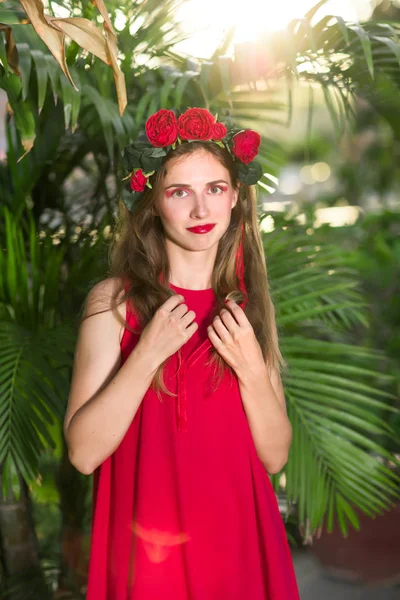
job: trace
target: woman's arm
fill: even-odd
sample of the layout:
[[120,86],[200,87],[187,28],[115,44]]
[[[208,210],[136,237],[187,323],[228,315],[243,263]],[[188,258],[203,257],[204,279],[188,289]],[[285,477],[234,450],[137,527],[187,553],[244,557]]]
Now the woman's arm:
[[237,371],[239,386],[243,404],[252,434],[258,455],[268,473],[279,473],[286,463],[292,439],[292,427],[287,415],[284,393],[281,379],[278,369],[272,369],[270,377],[266,365],[262,361],[251,371],[247,370],[246,372]]
[[[134,417],[159,365],[155,361],[155,357],[144,350],[139,342],[121,367],[120,339],[123,331],[121,324],[110,309],[97,315],[92,313],[110,306],[110,298],[116,284],[115,279],[107,279],[94,287],[90,292],[86,301],[85,314],[93,315],[84,320],[80,327],[76,348],[71,386],[67,410],[64,422],[64,434],[69,451],[69,460],[81,473],[90,474],[107,458],[111,455],[120,444]],[[120,304],[119,309],[123,317],[125,312],[124,305]]]

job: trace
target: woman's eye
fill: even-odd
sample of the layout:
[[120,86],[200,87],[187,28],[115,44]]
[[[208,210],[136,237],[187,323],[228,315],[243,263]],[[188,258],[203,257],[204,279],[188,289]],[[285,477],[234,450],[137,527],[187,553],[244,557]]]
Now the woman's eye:
[[[220,186],[215,185],[217,186],[212,186],[212,188],[210,188],[211,190],[216,189],[220,190],[220,192],[221,194],[224,190],[225,189]],[[218,194],[212,194],[215,195],[220,195]]]
[[183,196],[177,196],[175,195],[179,193],[177,192],[185,192],[185,190],[179,189],[175,191],[172,195],[175,197],[180,198],[185,197]]

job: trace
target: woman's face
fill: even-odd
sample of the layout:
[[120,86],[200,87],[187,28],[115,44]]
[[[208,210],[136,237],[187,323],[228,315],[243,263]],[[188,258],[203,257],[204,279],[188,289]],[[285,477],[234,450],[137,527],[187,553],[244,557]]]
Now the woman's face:
[[[162,222],[166,237],[181,246],[188,249],[205,249],[214,246],[221,238],[229,226],[232,208],[236,205],[239,192],[232,187],[229,171],[212,155],[206,151],[199,151],[171,162],[168,166],[168,171],[160,190],[156,211]],[[214,224],[213,228],[205,233],[193,233],[189,228]]]

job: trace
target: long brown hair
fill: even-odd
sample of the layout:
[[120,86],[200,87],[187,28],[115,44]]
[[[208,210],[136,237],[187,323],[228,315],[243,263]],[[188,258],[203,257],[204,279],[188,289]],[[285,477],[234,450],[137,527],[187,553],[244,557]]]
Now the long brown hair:
[[[280,368],[287,366],[279,349],[274,307],[270,295],[265,257],[258,223],[256,190],[254,186],[239,185],[235,163],[227,150],[214,143],[196,141],[179,145],[166,156],[162,165],[150,178],[152,189],[146,187],[137,204],[130,212],[121,200],[119,204],[119,213],[110,247],[110,265],[109,276],[120,282],[112,296],[111,307],[120,321],[132,333],[139,334],[154,315],[156,311],[175,291],[168,287],[170,269],[161,219],[155,213],[156,202],[169,166],[178,159],[194,152],[203,151],[211,153],[228,170],[233,188],[239,188],[238,201],[232,210],[230,225],[219,242],[212,277],[212,286],[217,299],[214,317],[225,306],[224,301],[227,297],[239,303],[244,299],[236,274],[236,252],[241,239],[241,226],[244,225],[243,250],[245,269],[245,283],[248,295],[248,301],[244,311],[253,328],[268,367]],[[219,383],[225,368],[232,369],[212,346],[208,363],[213,368]],[[132,329],[116,310],[118,305],[124,301],[128,302],[138,322],[139,330]],[[163,381],[164,362],[157,370],[151,386],[159,395],[160,389],[171,396]]]

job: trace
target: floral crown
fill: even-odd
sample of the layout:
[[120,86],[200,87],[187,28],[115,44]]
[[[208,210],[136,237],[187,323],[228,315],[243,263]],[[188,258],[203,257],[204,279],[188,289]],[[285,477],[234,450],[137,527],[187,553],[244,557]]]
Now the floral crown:
[[121,153],[124,166],[129,173],[123,180],[129,180],[130,195],[123,195],[123,201],[129,210],[147,187],[152,188],[149,179],[162,164],[165,156],[179,144],[200,141],[212,142],[227,149],[237,166],[237,175],[239,180],[247,185],[255,185],[262,176],[262,166],[253,160],[257,156],[261,140],[260,135],[255,131],[248,129],[238,128],[233,125],[228,114],[225,123],[218,121],[206,108],[188,108],[184,113],[180,114],[175,110],[162,109],[150,116],[145,124],[145,132],[140,133],[136,141],[126,146]]

